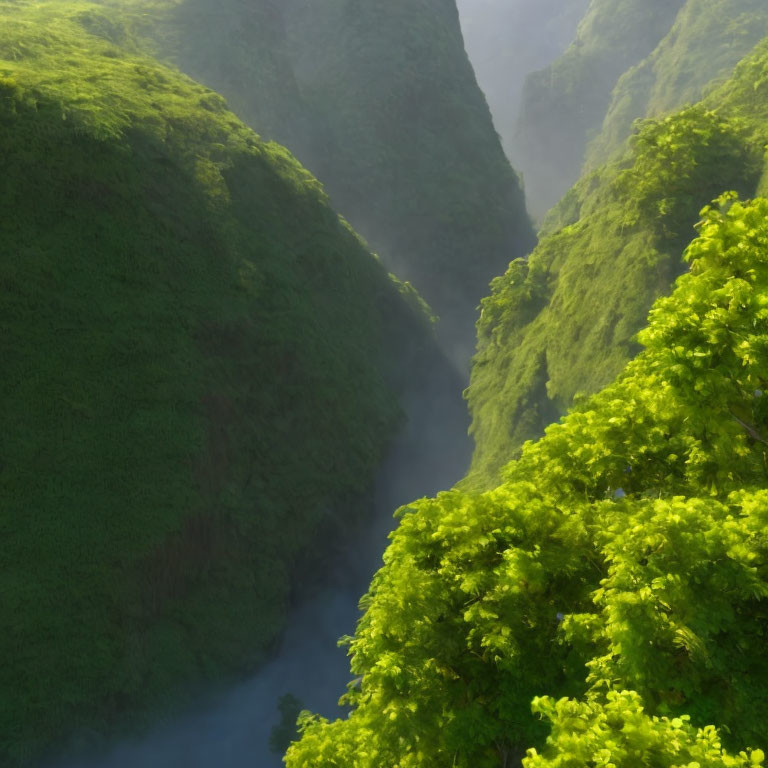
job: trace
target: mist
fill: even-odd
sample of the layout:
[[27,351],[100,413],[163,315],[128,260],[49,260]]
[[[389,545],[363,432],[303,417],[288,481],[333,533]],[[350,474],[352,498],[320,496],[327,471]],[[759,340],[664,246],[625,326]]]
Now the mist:
[[567,48],[574,38],[576,30],[590,0],[457,0],[466,49],[474,68],[479,83],[486,96],[498,132],[507,153],[515,167],[521,155],[515,135],[525,81],[528,75],[549,65]]
[[310,711],[333,720],[345,714],[337,703],[351,677],[345,648],[337,647],[340,637],[353,634],[360,614],[358,603],[381,564],[389,533],[395,526],[394,511],[407,503],[451,487],[466,473],[471,454],[466,406],[461,397],[463,378],[446,368],[434,367],[429,376],[404,396],[406,421],[379,473],[358,525],[347,535],[331,573],[319,574],[290,614],[278,651],[256,674],[221,694],[190,702],[185,712],[158,725],[145,736],[85,755],[44,763],[44,768],[255,768],[280,768],[283,758],[269,749],[270,732],[279,723],[278,700],[286,694],[294,695]]

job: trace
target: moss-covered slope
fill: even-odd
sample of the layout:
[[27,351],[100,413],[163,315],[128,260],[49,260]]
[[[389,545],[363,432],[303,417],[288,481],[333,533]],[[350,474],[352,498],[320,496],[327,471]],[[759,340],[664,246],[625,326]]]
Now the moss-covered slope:
[[657,116],[671,112],[684,104],[698,101],[707,89],[711,89],[729,77],[740,60],[768,34],[768,5],[762,0],[687,0],[670,31],[650,56],[622,76],[614,91],[601,133],[590,147],[587,159],[587,168],[597,167],[619,150],[631,132],[632,123],[636,118]]
[[134,11],[136,32],[145,43],[227,97],[237,113],[256,129],[288,146],[324,184],[337,208],[368,241],[389,268],[413,283],[441,318],[441,336],[459,361],[466,363],[475,345],[472,327],[480,299],[487,293],[488,282],[514,258],[528,253],[534,241],[518,179],[506,160],[488,110],[464,50],[455,0],[362,0],[353,4],[342,0],[255,0],[109,0],[110,6]]
[[228,111],[221,96],[131,50],[130,36],[115,18],[84,2],[15,2],[0,2],[0,424],[0,616],[0,764],[23,762],[72,731],[108,731],[119,719],[166,700],[171,692],[255,666],[281,629],[295,563],[328,524],[329,513],[365,490],[400,419],[397,392],[406,380],[419,380],[419,365],[439,365],[422,312],[332,210],[318,183],[279,145],[264,143]]
[[654,298],[666,292],[673,278],[680,273],[682,249],[704,203],[725,190],[735,189],[748,196],[766,190],[762,151],[768,138],[768,43],[763,43],[737,70],[734,77],[699,105],[659,121],[644,123],[624,157],[583,178],[545,220],[542,240],[528,262],[515,262],[505,276],[494,281],[492,295],[485,301],[479,327],[479,348],[468,393],[476,445],[472,481],[482,486],[492,482],[497,471],[525,440],[540,435],[545,425],[564,412],[581,393],[592,393],[612,378],[636,351],[633,338]]
[[592,0],[578,28],[575,40],[564,54],[549,67],[530,76],[525,84],[519,122],[515,139],[516,153],[524,176],[529,209],[537,216],[542,216],[579,177],[587,144],[599,131],[610,103],[612,91],[621,75],[650,54],[669,30],[685,0]]
[[119,17],[130,31],[136,43],[156,57],[168,61],[186,74],[207,85],[226,97],[229,107],[264,138],[276,140],[294,151],[306,145],[312,129],[305,118],[300,91],[293,74],[293,65],[287,40],[285,15],[288,5],[284,0],[143,0],[95,0],[106,6],[110,15]]

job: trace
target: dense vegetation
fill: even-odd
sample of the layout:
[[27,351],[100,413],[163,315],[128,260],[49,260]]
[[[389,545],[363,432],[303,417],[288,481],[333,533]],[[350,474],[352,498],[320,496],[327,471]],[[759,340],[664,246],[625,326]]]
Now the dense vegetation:
[[484,301],[479,326],[479,345],[468,395],[477,447],[472,476],[480,484],[492,483],[499,469],[528,438],[536,437],[582,394],[591,394],[611,380],[638,349],[632,340],[653,300],[664,293],[682,268],[681,251],[704,203],[725,189],[736,189],[748,197],[763,191],[763,148],[768,138],[768,94],[763,92],[764,75],[768,70],[768,50],[764,43],[739,67],[732,78],[700,104],[670,117],[644,123],[623,158],[586,175],[563,199],[543,222],[541,242],[527,263],[513,263],[505,276],[493,282],[492,295]]
[[[591,0],[573,46],[527,86],[519,148],[537,165],[528,185],[538,212],[578,175],[586,146],[608,113],[586,174],[544,218],[539,246],[523,261],[534,239],[517,176],[506,161],[463,47],[454,0],[0,0],[0,360],[0,500],[2,628],[0,635],[0,764],[26,766],[53,747],[77,748],[168,708],[177,698],[256,669],[278,639],[295,583],[361,516],[365,494],[410,400],[441,408],[436,389],[460,379],[436,349],[428,308],[409,284],[397,281],[331,206],[331,199],[397,271],[420,286],[443,318],[443,343],[463,365],[473,344],[472,320],[489,278],[505,269],[483,301],[468,399],[477,448],[470,476],[458,487],[404,507],[350,647],[349,716],[332,723],[304,712],[288,768],[504,768],[522,762],[525,768],[757,768],[763,765],[768,709],[768,201],[768,42],[768,12],[758,0]],[[269,746],[278,753],[294,738],[298,698],[283,696]],[[288,143],[327,185],[330,194],[284,147]]]
[[646,124],[635,139],[628,161],[604,168],[577,184],[546,222],[552,228],[528,260],[513,263],[505,275],[495,280],[478,324],[479,344],[468,392],[476,449],[473,461],[473,481],[491,485],[499,470],[527,439],[538,436],[581,395],[594,392],[613,378],[637,350],[634,337],[654,299],[663,294],[680,271],[683,242],[695,224],[701,204],[724,189],[735,188],[752,195],[760,174],[761,151],[728,121],[702,108],[692,108],[671,118]]
[[465,366],[474,348],[473,322],[490,279],[504,270],[511,259],[525,255],[535,242],[519,182],[506,159],[465,52],[454,0],[363,0],[353,3],[340,0],[104,0],[124,12],[130,12],[136,37],[155,53],[173,58],[181,69],[227,96],[236,112],[258,131],[286,145],[323,182],[335,205],[397,275],[412,282],[441,319],[439,332],[455,359]]
[[621,74],[650,54],[668,31],[685,0],[591,0],[588,10],[578,27],[576,38],[566,52],[549,67],[530,76],[525,85],[515,141],[515,156],[523,173],[529,209],[539,218],[547,212],[579,177],[587,144],[598,132],[610,103],[612,91]]
[[486,493],[447,492],[404,508],[384,563],[362,604],[366,612],[350,645],[354,681],[345,699],[353,706],[351,717],[331,723],[304,715],[301,738],[287,753],[288,768],[451,765],[460,768],[511,766],[522,757],[525,768],[570,768],[575,766],[737,768],[763,765],[768,715],[766,637],[768,633],[768,453],[768,199],[742,204],[730,193],[704,212],[698,236],[686,251],[689,272],[679,278],[672,296],[658,301],[640,338],[644,350],[611,385],[579,407],[505,467],[501,485]]
[[0,2],[0,276],[0,357],[4,363],[0,387],[0,499],[2,626],[0,634],[0,763],[14,766],[70,734],[102,732],[181,691],[252,668],[263,658],[281,629],[298,558],[327,530],[334,512],[349,520],[401,419],[398,392],[419,381],[423,367],[440,367],[423,310],[413,292],[394,281],[331,207],[320,186],[282,147],[261,140],[228,111],[222,97],[137,52],[128,29],[96,5],[78,2]]
[[684,104],[698,101],[706,91],[729,77],[738,63],[768,34],[768,5],[762,0],[687,0],[670,31],[650,56],[622,76],[614,90],[611,103],[600,134],[589,148],[587,167],[597,167],[620,149],[631,131],[633,121],[638,118],[657,116],[671,112]]

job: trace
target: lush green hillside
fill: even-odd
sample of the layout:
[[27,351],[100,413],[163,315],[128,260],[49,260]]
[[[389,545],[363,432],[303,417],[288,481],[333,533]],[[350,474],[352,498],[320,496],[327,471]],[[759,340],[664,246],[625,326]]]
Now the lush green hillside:
[[763,765],[768,715],[766,636],[768,632],[768,462],[768,199],[742,205],[731,193],[706,212],[687,254],[690,272],[680,277],[672,297],[657,301],[639,341],[646,348],[609,387],[587,401],[505,467],[502,484],[487,493],[450,492],[405,507],[382,567],[363,602],[366,613],[349,643],[355,680],[348,688],[351,716],[332,722],[304,716],[302,739],[288,750],[288,768],[362,768],[443,766],[493,768],[523,763],[524,768],[575,768],[579,767],[740,768]]
[[658,116],[699,100],[707,89],[711,89],[729,77],[738,63],[768,34],[768,5],[762,0],[687,0],[670,31],[651,55],[622,76],[615,88],[601,134],[590,147],[586,167],[597,167],[620,149],[631,132],[632,123],[637,118]]
[[490,279],[504,270],[511,259],[528,253],[534,241],[518,179],[505,158],[484,99],[464,51],[455,0],[364,0],[352,4],[343,0],[258,0],[249,3],[242,0],[108,0],[112,6],[133,11],[138,38],[229,99],[235,111],[257,130],[287,145],[325,185],[336,207],[368,241],[389,268],[415,285],[441,318],[441,336],[458,361],[466,363],[474,347],[473,323]]
[[590,174],[570,191],[544,222],[542,240],[527,263],[514,263],[505,276],[494,281],[492,295],[485,301],[479,327],[479,346],[468,394],[477,449],[473,465],[473,480],[483,485],[492,484],[498,470],[526,439],[537,437],[582,394],[591,394],[612,379],[636,350],[633,338],[653,300],[664,293],[681,268],[682,245],[694,226],[701,205],[724,190],[735,189],[749,196],[766,188],[760,181],[764,145],[768,136],[767,95],[762,92],[763,72],[767,71],[764,46],[732,78],[702,104],[660,121],[646,123],[623,158]]
[[72,733],[99,733],[179,692],[254,667],[265,655],[282,627],[292,572],[310,543],[316,548],[334,513],[350,519],[401,419],[397,392],[418,383],[423,367],[441,366],[416,295],[395,282],[330,206],[319,184],[281,146],[263,142],[228,111],[222,97],[137,52],[120,21],[87,2],[0,2],[0,356],[3,372],[0,382],[0,499],[2,627],[0,634],[0,764],[12,766]]
[[283,0],[224,0],[220,3],[209,0],[96,0],[110,9],[110,14],[117,14],[131,33],[136,43],[156,57],[168,61],[180,70],[224,95],[230,108],[264,138],[278,141],[294,150],[305,146],[313,128],[306,120],[298,84],[295,79],[286,34],[284,15],[287,5]]

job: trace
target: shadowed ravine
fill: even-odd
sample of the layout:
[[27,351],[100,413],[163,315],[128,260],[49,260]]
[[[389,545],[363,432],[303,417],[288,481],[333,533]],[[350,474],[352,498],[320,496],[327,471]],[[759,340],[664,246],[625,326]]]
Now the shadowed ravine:
[[276,706],[278,698],[288,692],[299,698],[307,709],[333,718],[343,713],[336,704],[350,678],[346,649],[336,647],[339,637],[352,633],[359,615],[358,602],[379,566],[388,535],[394,525],[393,510],[408,502],[450,487],[465,473],[470,457],[466,409],[461,397],[461,381],[458,376],[447,378],[444,370],[435,370],[425,391],[412,395],[406,403],[409,422],[393,446],[376,482],[368,525],[362,526],[356,544],[348,549],[322,587],[293,610],[277,656],[255,676],[213,700],[200,702],[186,715],[147,734],[142,740],[123,742],[96,757],[47,763],[47,768],[247,768],[277,768],[283,761],[268,750],[269,733],[278,720]]

